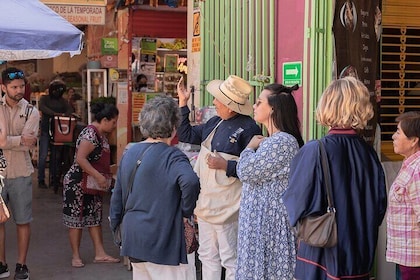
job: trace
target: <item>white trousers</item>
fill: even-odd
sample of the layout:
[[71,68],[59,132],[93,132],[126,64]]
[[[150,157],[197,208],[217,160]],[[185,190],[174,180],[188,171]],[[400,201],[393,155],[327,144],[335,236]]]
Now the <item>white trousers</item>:
[[177,266],[162,265],[156,264],[150,262],[132,263],[133,273],[133,280],[160,280],[164,279],[177,280],[196,280],[195,256],[195,252],[191,254],[187,255],[188,260],[188,264],[181,264]]
[[226,280],[234,280],[235,276],[237,257],[237,247],[238,221],[222,225],[210,224],[198,218],[199,236],[199,243],[200,245],[198,250],[199,258],[202,263],[202,280],[221,280],[222,265],[226,270]]

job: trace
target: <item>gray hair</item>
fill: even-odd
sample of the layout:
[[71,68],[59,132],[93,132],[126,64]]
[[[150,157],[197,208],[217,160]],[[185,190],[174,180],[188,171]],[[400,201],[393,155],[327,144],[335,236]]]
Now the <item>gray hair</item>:
[[149,137],[154,139],[159,138],[171,138],[172,132],[178,128],[180,124],[180,111],[178,105],[175,100],[171,97],[163,95],[158,95],[147,102],[144,106],[139,115],[139,125],[142,136],[147,138]]

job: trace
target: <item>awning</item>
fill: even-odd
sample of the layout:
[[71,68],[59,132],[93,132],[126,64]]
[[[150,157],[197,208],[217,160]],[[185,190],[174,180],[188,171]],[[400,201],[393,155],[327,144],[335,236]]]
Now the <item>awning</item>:
[[40,59],[55,57],[63,53],[68,53],[73,56],[81,53],[83,46],[82,38],[83,40],[84,33],[38,0],[0,0],[0,8],[3,12],[0,16],[0,60],[10,61],[15,60]]

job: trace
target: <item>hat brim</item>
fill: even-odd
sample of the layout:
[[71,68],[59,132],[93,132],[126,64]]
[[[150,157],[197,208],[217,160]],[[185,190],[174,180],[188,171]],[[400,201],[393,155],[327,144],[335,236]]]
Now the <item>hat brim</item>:
[[246,104],[241,105],[236,103],[227,97],[220,90],[220,85],[225,81],[221,80],[213,80],[208,83],[208,84],[206,88],[209,93],[211,94],[219,101],[233,111],[240,114],[245,115],[250,115],[253,113],[253,109],[251,103],[247,99],[245,103]]

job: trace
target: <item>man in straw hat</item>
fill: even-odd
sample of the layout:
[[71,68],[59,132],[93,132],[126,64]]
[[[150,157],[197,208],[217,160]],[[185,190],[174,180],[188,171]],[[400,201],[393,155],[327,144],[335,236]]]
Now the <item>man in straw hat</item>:
[[261,134],[261,129],[249,115],[254,111],[248,99],[252,89],[250,83],[237,76],[231,75],[225,80],[213,80],[207,85],[207,89],[214,97],[213,103],[216,109],[217,115],[207,121],[207,123],[195,126],[191,126],[188,118],[190,111],[186,104],[191,94],[186,91],[182,78],[179,82],[177,87],[182,117],[182,123],[178,130],[178,141],[194,144],[202,144],[194,169],[200,178],[201,190],[195,211],[198,218],[199,234],[199,247],[198,252],[202,265],[202,280],[220,280],[222,267],[226,267],[226,279],[235,279],[239,205],[242,185],[237,176],[236,169],[237,161],[241,152],[245,148],[252,137]]

